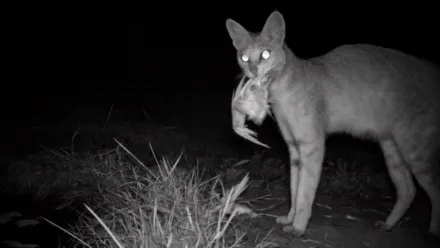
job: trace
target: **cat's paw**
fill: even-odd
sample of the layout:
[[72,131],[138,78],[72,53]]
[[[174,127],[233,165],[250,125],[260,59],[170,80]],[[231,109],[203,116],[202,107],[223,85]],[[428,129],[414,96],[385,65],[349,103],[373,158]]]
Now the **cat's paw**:
[[305,229],[304,230],[295,228],[293,225],[288,225],[284,227],[283,228],[283,232],[287,233],[292,234],[292,236],[297,238],[299,237],[303,237],[310,233]]
[[381,231],[386,232],[390,232],[392,229],[393,228],[385,223],[386,222],[380,221],[375,221],[373,225],[374,228]]
[[289,216],[287,215],[283,216],[280,216],[276,218],[276,223],[284,225],[287,225],[293,223],[293,218],[289,218]]

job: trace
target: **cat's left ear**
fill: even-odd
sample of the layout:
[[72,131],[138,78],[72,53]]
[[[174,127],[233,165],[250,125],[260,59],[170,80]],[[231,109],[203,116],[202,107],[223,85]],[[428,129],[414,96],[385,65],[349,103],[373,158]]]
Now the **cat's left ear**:
[[233,43],[234,47],[238,50],[241,45],[250,38],[250,36],[247,30],[241,25],[235,21],[231,19],[227,19],[226,23],[226,27],[230,36],[233,41]]
[[264,37],[266,40],[274,45],[281,46],[283,45],[285,37],[285,21],[282,14],[277,11],[275,11],[271,13],[266,22],[260,35]]

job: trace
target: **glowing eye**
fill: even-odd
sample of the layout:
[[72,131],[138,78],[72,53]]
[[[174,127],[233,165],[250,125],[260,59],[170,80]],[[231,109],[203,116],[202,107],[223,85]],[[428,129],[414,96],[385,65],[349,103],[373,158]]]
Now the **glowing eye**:
[[242,54],[241,57],[242,61],[246,62],[249,61],[249,57],[245,54]]
[[263,59],[268,59],[269,58],[271,54],[270,55],[270,51],[266,50],[264,50],[261,55]]

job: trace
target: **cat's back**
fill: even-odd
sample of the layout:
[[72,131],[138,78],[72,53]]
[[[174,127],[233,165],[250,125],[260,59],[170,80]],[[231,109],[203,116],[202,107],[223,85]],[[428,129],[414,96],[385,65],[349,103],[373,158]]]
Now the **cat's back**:
[[329,124],[329,128],[335,131],[349,129],[375,130],[377,132],[384,131],[396,121],[408,121],[424,108],[430,109],[431,120],[438,123],[440,119],[440,72],[438,67],[427,61],[392,49],[365,44],[356,44],[340,46],[320,57],[310,60],[313,64],[318,65],[322,71],[320,80],[325,100]]
[[332,77],[341,84],[358,84],[367,85],[370,87],[382,87],[385,85],[401,88],[404,84],[414,85],[415,80],[419,82],[418,84],[424,84],[424,88],[428,87],[440,89],[440,69],[432,63],[423,59],[393,49],[366,44],[351,44],[338,47],[324,55],[313,60],[323,65],[328,75]]

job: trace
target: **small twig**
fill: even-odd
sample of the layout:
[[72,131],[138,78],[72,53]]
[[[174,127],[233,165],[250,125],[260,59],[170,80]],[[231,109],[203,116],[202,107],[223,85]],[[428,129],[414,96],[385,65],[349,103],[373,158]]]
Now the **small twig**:
[[143,108],[142,112],[144,116],[147,120],[147,121],[152,122],[152,120],[144,109]]
[[325,209],[332,210],[332,206],[331,208],[329,205],[317,203],[313,203],[316,205],[320,207],[327,208]]
[[302,242],[306,242],[313,243],[326,246],[327,247],[333,247],[330,245],[316,240],[308,239],[303,239]]
[[74,158],[75,154],[74,147],[75,147],[74,143],[74,139],[75,139],[77,135],[81,133],[80,128],[76,130],[75,131],[71,139],[71,147],[72,159]]
[[109,120],[112,112],[113,106],[113,104],[112,104],[109,111],[107,116],[106,119],[106,120],[102,129],[101,132],[104,131]]

